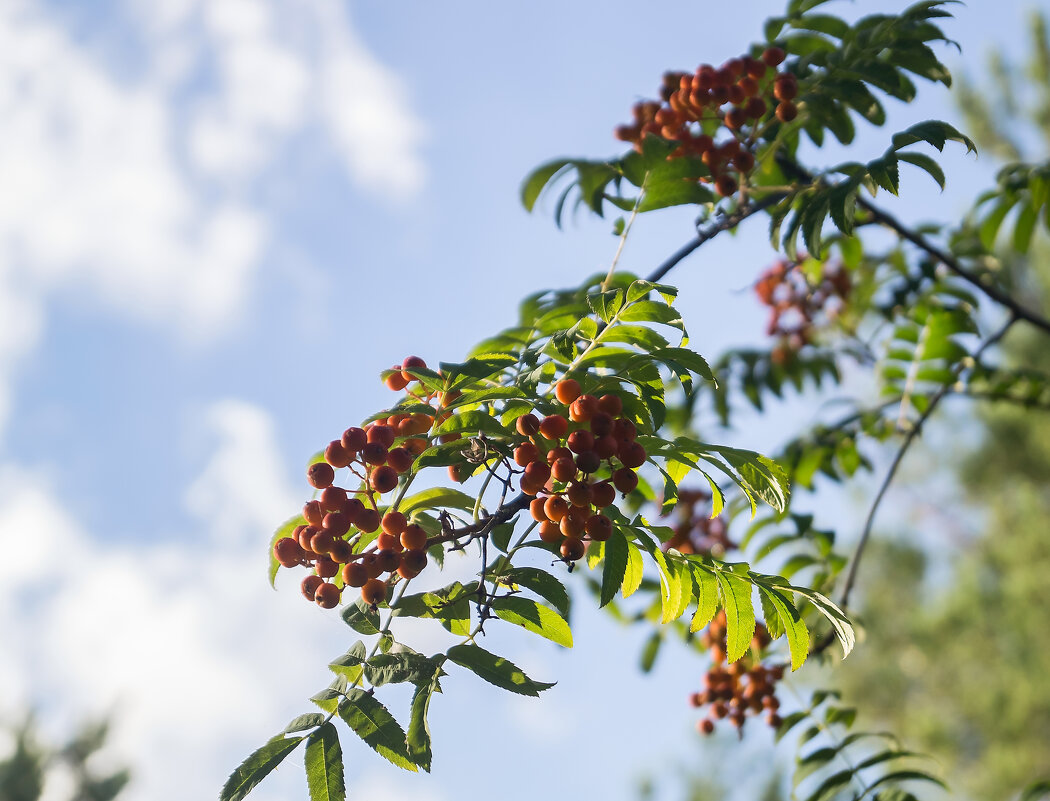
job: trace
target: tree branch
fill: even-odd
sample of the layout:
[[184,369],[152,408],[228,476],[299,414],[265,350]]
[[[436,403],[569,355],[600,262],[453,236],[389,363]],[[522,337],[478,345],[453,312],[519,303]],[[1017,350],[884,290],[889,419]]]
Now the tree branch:
[[658,266],[646,279],[652,282],[657,282],[694,251],[721,233],[734,228],[749,217],[766,209],[784,199],[787,193],[774,193],[753,204],[743,205],[718,221],[698,230],[697,237],[685,244]]
[[946,268],[981,291],[988,297],[1008,309],[1014,318],[1021,319],[1041,329],[1046,333],[1050,333],[1050,321],[1038,313],[1024,307],[1010,295],[991,284],[982,281],[980,277],[963,266],[954,256],[939,248],[924,237],[906,226],[890,214],[883,211],[866,199],[858,197],[857,204],[870,213],[875,220],[894,231],[903,239],[911,243],[944,264]]

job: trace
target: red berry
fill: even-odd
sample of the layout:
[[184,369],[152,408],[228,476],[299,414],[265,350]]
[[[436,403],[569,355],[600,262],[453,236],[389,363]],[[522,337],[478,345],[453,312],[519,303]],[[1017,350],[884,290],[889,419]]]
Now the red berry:
[[364,429],[357,427],[351,427],[344,432],[341,438],[341,442],[344,448],[349,452],[356,453],[361,450],[367,442],[367,434]]
[[309,575],[304,578],[301,583],[301,591],[303,595],[307,600],[314,601],[317,589],[324,583],[323,579],[315,575]]
[[575,422],[586,422],[590,420],[594,413],[599,412],[598,398],[592,395],[581,395],[570,405],[569,412],[570,419]]
[[560,551],[562,555],[566,560],[574,562],[582,558],[585,552],[586,548],[582,540],[574,536],[566,537],[561,546]]
[[540,433],[548,439],[559,440],[563,438],[568,432],[568,422],[564,416],[555,414],[545,417],[540,424]]
[[361,595],[365,602],[370,605],[376,605],[386,599],[387,583],[377,578],[371,578],[361,587]]
[[305,554],[297,541],[290,537],[285,537],[280,539],[275,543],[273,551],[275,559],[284,567],[292,567],[300,563]]
[[427,540],[427,535],[425,530],[417,524],[412,523],[407,526],[400,536],[400,540],[402,545],[406,551],[419,550],[425,549]]
[[786,52],[780,47],[773,46],[768,48],[762,53],[761,58],[764,63],[771,67],[776,67],[786,59]]
[[585,531],[593,540],[600,541],[608,540],[612,532],[612,521],[604,515],[600,514],[595,514],[588,518],[585,525]]
[[426,362],[421,358],[417,356],[409,356],[404,359],[401,366],[402,375],[407,382],[416,380],[408,371],[412,369],[426,369]]
[[369,442],[361,449],[361,456],[366,463],[374,465],[380,465],[385,464],[388,453],[387,447],[378,442]]
[[600,468],[601,460],[597,453],[592,450],[584,451],[577,455],[575,462],[576,466],[583,472],[588,474],[596,472]]
[[340,468],[348,466],[353,458],[352,454],[343,447],[341,440],[333,440],[326,448],[324,454],[325,459],[333,468]]
[[375,423],[367,429],[367,443],[378,443],[388,449],[392,446],[396,436],[396,431],[392,426],[381,423]]
[[380,527],[381,519],[381,515],[377,510],[367,507],[359,514],[356,524],[359,529],[364,532],[369,533],[376,531]]
[[322,491],[320,498],[320,505],[328,512],[341,511],[347,502],[347,494],[345,490],[337,487],[331,486]]
[[578,380],[567,378],[560,381],[555,384],[555,394],[559,402],[566,404],[570,404],[576,400],[581,394],[581,390]]
[[387,463],[395,472],[399,474],[407,472],[411,467],[415,457],[405,447],[398,447],[390,450],[387,454]]
[[329,464],[321,462],[311,464],[308,469],[307,474],[308,482],[314,487],[318,489],[323,489],[331,485],[334,480],[335,475],[333,467]]
[[634,471],[625,467],[617,470],[613,473],[612,478],[614,487],[623,494],[628,494],[636,489],[638,482],[638,476]]
[[367,582],[369,578],[365,569],[359,562],[352,562],[345,565],[342,570],[342,576],[344,583],[348,586],[357,588],[361,587]]
[[528,413],[518,418],[516,422],[516,428],[518,432],[524,436],[531,436],[539,431],[540,425],[540,421],[534,414]]
[[426,551],[421,549],[407,550],[401,554],[400,564],[397,571],[400,576],[407,579],[413,578],[421,572],[426,566],[428,560]]
[[594,442],[594,435],[590,432],[582,429],[573,432],[568,436],[566,444],[570,451],[579,454],[585,451],[593,450]]
[[605,508],[612,505],[615,501],[615,489],[612,484],[605,482],[601,482],[593,485],[591,489],[591,496],[593,505],[597,508]]
[[315,591],[315,600],[318,605],[325,609],[331,609],[338,605],[340,597],[340,590],[336,585],[329,583],[324,583]]

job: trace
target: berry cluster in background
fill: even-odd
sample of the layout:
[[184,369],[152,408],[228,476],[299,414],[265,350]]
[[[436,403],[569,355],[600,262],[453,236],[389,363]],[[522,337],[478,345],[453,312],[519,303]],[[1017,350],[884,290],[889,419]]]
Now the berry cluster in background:
[[677,504],[666,516],[673,516],[674,522],[671,527],[675,535],[663,543],[664,550],[672,548],[684,554],[699,554],[723,559],[726,552],[737,547],[729,538],[726,520],[720,515],[712,517],[710,514],[712,498],[711,494],[701,489],[685,488],[679,487],[677,494]]
[[[818,262],[802,256],[799,261],[780,260],[766,270],[755,284],[755,291],[760,301],[770,309],[770,317],[766,332],[768,336],[777,337],[779,341],[772,354],[774,361],[782,363],[812,341],[813,332],[821,317],[828,320],[837,316],[849,298],[852,287],[850,276],[842,264],[835,262]],[[805,269],[803,265],[812,266],[816,269]]]
[[726,643],[727,629],[725,612],[721,609],[701,636],[713,664],[703,678],[703,689],[690,697],[691,705],[698,708],[707,707],[707,716],[698,721],[697,728],[702,734],[713,734],[717,720],[727,719],[738,731],[742,731],[748,717],[756,717],[764,713],[766,723],[775,730],[782,722],[778,713],[780,702],[776,695],[776,685],[784,677],[783,665],[763,666],[759,655],[770,643],[768,632],[761,623],[756,624],[751,653],[727,666]]
[[[639,151],[646,135],[654,135],[679,144],[670,157],[699,157],[711,175],[699,180],[712,182],[720,195],[728,197],[737,191],[743,177],[755,167],[754,147],[766,124],[776,121],[789,122],[797,116],[798,110],[794,102],[798,94],[798,82],[793,73],[776,71],[787,55],[780,47],[769,47],[757,58],[750,55],[729,59],[720,67],[702,63],[694,72],[666,72],[661,91],[662,102],[653,100],[639,102],[633,108],[634,122],[616,127],[615,136],[620,140],[633,143]],[[724,128],[729,136],[721,137]]]

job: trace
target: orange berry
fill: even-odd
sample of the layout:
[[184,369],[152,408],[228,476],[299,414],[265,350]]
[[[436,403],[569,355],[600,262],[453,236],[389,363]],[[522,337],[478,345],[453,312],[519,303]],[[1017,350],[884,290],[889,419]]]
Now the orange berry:
[[593,514],[587,520],[585,526],[585,531],[593,540],[600,541],[604,541],[608,540],[612,532],[612,521],[604,515],[600,514]]
[[530,441],[526,441],[514,450],[514,460],[516,464],[523,467],[539,459],[539,451],[536,445]]
[[303,516],[309,525],[313,526],[320,527],[325,516],[325,512],[320,502],[316,500],[312,500],[305,503],[302,512]]
[[380,513],[374,509],[365,507],[359,515],[356,524],[361,531],[368,533],[374,532],[380,527],[381,517]]
[[309,575],[304,578],[301,583],[301,591],[304,597],[311,601],[314,601],[317,589],[324,583],[323,579],[315,575]]
[[383,517],[381,523],[383,532],[390,534],[394,536],[398,536],[404,531],[407,526],[407,520],[404,514],[398,511],[388,511]]
[[361,587],[361,595],[366,604],[375,606],[386,599],[387,583],[377,578],[371,578]]
[[541,540],[546,543],[553,544],[560,542],[563,538],[560,528],[558,523],[552,521],[540,522],[538,534]]
[[375,551],[377,563],[380,569],[380,573],[388,573],[396,571],[400,564],[400,551],[388,550],[380,548]]
[[569,412],[570,419],[575,422],[588,422],[595,412],[599,412],[598,398],[592,395],[581,395],[570,405]]
[[594,442],[594,436],[591,432],[582,429],[572,432],[567,439],[567,447],[574,453],[579,454],[585,451],[593,450]]
[[545,498],[534,498],[530,503],[530,514],[535,521],[542,523],[548,520],[544,510]]
[[558,459],[565,458],[571,461],[573,457],[573,453],[566,447],[562,446],[551,449],[547,454],[546,459],[549,465],[553,465]]
[[413,578],[419,574],[426,566],[428,559],[426,552],[421,550],[407,550],[402,553],[400,563],[397,569],[398,574],[403,578],[408,579]]
[[335,475],[333,467],[329,464],[320,462],[310,465],[307,471],[308,482],[317,489],[323,489],[331,485],[334,480]]
[[357,588],[361,587],[366,583],[369,578],[365,569],[359,562],[350,562],[343,567],[342,572],[342,578],[345,585]]
[[339,571],[339,566],[332,560],[326,557],[320,557],[315,564],[315,572],[319,577],[326,578],[334,577]]
[[403,360],[401,367],[402,375],[407,383],[416,379],[407,371],[413,369],[426,369],[426,362],[421,358],[417,356],[409,356]]
[[531,436],[537,433],[540,427],[540,421],[533,413],[528,413],[518,418],[516,422],[516,430],[524,436]]
[[542,487],[551,476],[551,468],[543,461],[533,461],[526,465],[524,473],[529,482],[537,484]]
[[586,548],[582,540],[575,536],[567,536],[561,545],[560,551],[562,555],[566,560],[574,562],[582,558],[585,554]]
[[368,443],[378,443],[388,449],[392,446],[396,436],[396,432],[393,426],[388,425],[384,423],[373,423],[367,430],[367,439]]
[[607,394],[599,397],[599,410],[615,418],[622,413],[623,405],[621,398],[613,394]]
[[385,493],[395,488],[398,483],[398,475],[396,470],[389,465],[382,465],[375,468],[370,475],[369,482],[372,487],[376,492]]
[[383,379],[384,383],[390,390],[399,392],[405,389],[409,382],[402,374],[399,366],[394,366],[391,370],[397,370],[397,372],[392,372]]
[[555,384],[555,394],[559,402],[566,404],[570,404],[580,396],[581,390],[579,382],[574,379],[567,378],[560,381]]
[[520,490],[524,495],[534,496],[544,489],[545,482],[537,480],[524,475],[519,483]]
[[572,458],[566,457],[562,457],[555,461],[552,466],[552,475],[555,480],[560,481],[569,481],[575,478],[578,471],[576,463]]
[[414,460],[413,454],[403,447],[396,447],[387,452],[387,463],[395,472],[399,474],[407,472],[411,467]]
[[598,508],[605,508],[612,505],[615,501],[615,489],[612,484],[605,482],[600,482],[591,486],[591,497],[593,505]]
[[566,492],[566,496],[570,504],[579,507],[589,507],[591,503],[591,494],[589,485],[577,482],[570,485]]
[[559,522],[565,517],[569,509],[569,504],[565,499],[559,496],[552,496],[546,500],[543,507],[546,518],[553,522]]
[[786,59],[786,52],[780,47],[773,46],[768,48],[762,53],[761,58],[764,63],[771,67],[776,67]]
[[319,499],[321,506],[327,511],[341,511],[345,505],[347,500],[347,494],[345,489],[332,486],[323,490]]
[[559,440],[563,438],[568,432],[568,422],[564,416],[555,414],[545,417],[540,424],[540,433],[548,439]]
[[331,609],[338,605],[340,597],[340,590],[336,585],[329,583],[324,583],[315,591],[315,602],[321,607],[325,609]]
[[339,511],[326,514],[322,521],[322,528],[334,537],[340,537],[346,534],[349,530],[351,525],[351,521],[344,512]]
[[786,101],[778,104],[775,112],[778,119],[783,122],[789,122],[793,120],[797,117],[797,107],[791,102]]
[[353,455],[343,447],[341,440],[333,440],[326,448],[324,454],[325,459],[333,468],[340,468],[348,466],[353,459]]
[[376,542],[376,547],[381,551],[401,552],[403,548],[398,535],[389,533],[385,531],[381,531],[377,537]]
[[357,427],[352,427],[345,430],[341,438],[341,442],[343,446],[348,452],[355,453],[361,450],[367,442],[367,434],[364,429]]
[[734,194],[738,188],[737,182],[731,177],[727,175],[720,175],[715,181],[715,187],[717,192],[724,197],[728,197]]
[[417,524],[413,523],[406,526],[400,536],[400,542],[406,551],[425,550],[427,539],[426,531]]
[[613,484],[617,490],[624,494],[627,494],[635,490],[638,484],[638,476],[634,471],[625,467],[615,471],[612,476]]
[[298,564],[306,554],[296,540],[289,537],[285,537],[278,540],[274,545],[273,551],[274,557],[283,567],[292,567]]
[[334,540],[333,544],[329,552],[330,558],[337,563],[344,564],[350,561],[353,555],[353,549],[350,543],[346,539],[339,538]]
[[584,532],[584,523],[573,516],[567,515],[560,520],[559,526],[561,533],[568,538],[579,538]]

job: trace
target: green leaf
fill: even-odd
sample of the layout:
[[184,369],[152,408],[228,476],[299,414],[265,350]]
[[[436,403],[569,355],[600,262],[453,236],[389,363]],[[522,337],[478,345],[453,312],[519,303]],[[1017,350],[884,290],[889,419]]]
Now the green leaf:
[[428,721],[429,705],[435,692],[440,691],[439,679],[443,672],[438,668],[429,680],[417,684],[411,703],[410,721],[406,739],[406,745],[409,758],[426,772],[430,772],[432,760],[431,737]]
[[378,634],[380,629],[380,623],[378,611],[373,611],[369,605],[365,604],[364,599],[360,598],[353,603],[345,605],[341,615],[344,622],[357,632],[366,636]]
[[658,629],[651,634],[644,645],[640,659],[640,669],[645,673],[651,672],[663,641],[663,635],[662,631]]
[[573,644],[571,631],[566,620],[551,608],[527,598],[511,596],[496,599],[491,606],[496,615],[506,621],[522,627],[567,648],[571,648]]
[[885,774],[874,781],[865,790],[869,791],[887,782],[916,781],[923,781],[935,784],[946,790],[948,789],[947,785],[940,779],[932,775],[919,770],[900,770]]
[[804,801],[820,801],[831,796],[836,791],[851,781],[853,774],[851,770],[844,770],[828,776]]
[[563,617],[567,617],[569,612],[569,597],[564,584],[554,576],[542,569],[531,567],[520,567],[504,572],[501,578],[503,582],[519,585],[536,593],[552,604]]
[[608,323],[622,307],[625,299],[624,289],[618,288],[588,296],[588,302],[591,308],[604,322]]
[[789,599],[775,589],[759,585],[759,591],[762,598],[769,601],[776,611],[780,623],[787,636],[791,657],[792,671],[797,670],[805,661],[809,652],[810,642],[809,632],[798,611]]
[[521,187],[521,201],[527,211],[532,211],[538,198],[544,189],[553,178],[570,164],[571,160],[562,158],[550,161],[534,169],[526,178]]
[[508,660],[472,644],[462,644],[451,647],[447,653],[449,659],[459,665],[470,670],[484,680],[498,687],[518,694],[536,697],[542,692],[555,684],[534,681]]
[[229,777],[220,794],[220,801],[239,801],[247,796],[252,789],[287,757],[306,737],[300,736],[291,738],[275,738],[251,754]]
[[329,669],[338,675],[344,676],[351,683],[356,682],[362,673],[362,667],[367,657],[365,644],[361,641],[357,641],[345,654],[329,664]]
[[934,159],[928,155],[915,153],[898,153],[897,158],[902,161],[912,164],[926,171],[938,184],[942,190],[945,188],[946,181],[943,171]]
[[386,684],[411,682],[415,683],[427,677],[432,676],[435,671],[434,662],[423,655],[409,651],[393,653],[382,653],[372,656],[363,666],[364,675],[370,684],[377,687]]
[[626,598],[633,594],[640,586],[642,581],[644,569],[644,563],[639,549],[635,543],[627,541],[627,552],[628,558],[622,585],[622,596]]
[[618,529],[614,529],[608,540],[605,542],[604,561],[600,594],[600,608],[611,602],[625,582],[629,559],[629,552],[628,543],[622,532]]
[[620,314],[619,319],[624,322],[636,322],[659,323],[682,329],[684,328],[681,316],[676,309],[663,303],[655,301],[639,301],[625,308]]
[[269,579],[271,587],[275,587],[275,579],[281,564],[275,558],[273,551],[274,546],[277,541],[285,537],[290,537],[295,528],[300,525],[306,525],[306,519],[301,515],[296,515],[283,523],[274,533],[271,538],[269,545]]
[[455,508],[463,510],[473,510],[475,499],[460,490],[446,487],[435,487],[417,493],[402,500],[397,509],[407,516],[412,512],[417,510],[437,508]]
[[755,617],[751,597],[751,583],[728,571],[717,571],[716,576],[721,592],[722,605],[726,612],[727,626],[727,658],[729,662],[734,662],[743,656],[750,647],[755,628]]
[[378,753],[392,763],[410,772],[416,772],[416,766],[410,759],[407,752],[405,732],[385,707],[371,695],[358,688],[352,688],[347,691],[347,698],[339,705],[338,714],[361,739]]
[[718,608],[719,584],[716,575],[703,565],[693,561],[693,575],[697,590],[697,609],[691,620],[689,630],[694,633],[707,625],[713,618]]
[[285,728],[283,734],[289,734],[316,728],[325,722],[325,716],[319,713],[308,713],[295,717]]
[[1017,801],[1038,801],[1038,799],[1050,794],[1050,780],[1041,780],[1028,785],[1024,790]]
[[976,148],[973,142],[949,124],[941,121],[931,120],[914,125],[902,132],[894,135],[892,139],[893,150],[899,149],[907,145],[922,141],[931,145],[941,152],[947,140],[956,141],[966,145],[968,152],[975,152]]
[[308,740],[305,755],[305,768],[311,801],[343,801],[346,797],[343,770],[343,758],[337,730],[331,722],[327,722],[311,735]]

